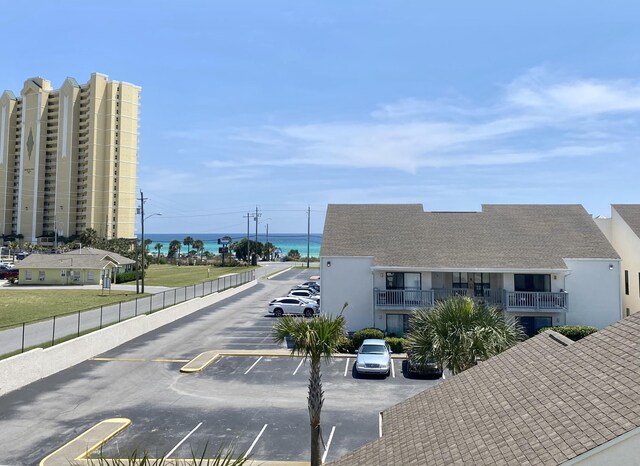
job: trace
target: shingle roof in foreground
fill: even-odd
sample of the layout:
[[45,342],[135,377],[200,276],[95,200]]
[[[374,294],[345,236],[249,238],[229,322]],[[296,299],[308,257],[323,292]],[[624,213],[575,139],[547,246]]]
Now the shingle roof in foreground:
[[587,212],[579,205],[483,205],[482,212],[425,212],[420,204],[394,205],[344,205],[330,204],[327,211],[321,251],[321,256],[373,256],[375,264],[380,266],[423,267],[458,269],[524,269],[559,270],[568,268],[563,259],[570,258],[620,259],[618,255]]
[[561,464],[640,426],[640,312],[577,342],[564,346],[565,339],[554,332],[544,332],[487,361],[384,411],[381,438],[363,446],[330,464],[334,466],[347,466],[455,464],[500,465],[513,464],[550,465]]

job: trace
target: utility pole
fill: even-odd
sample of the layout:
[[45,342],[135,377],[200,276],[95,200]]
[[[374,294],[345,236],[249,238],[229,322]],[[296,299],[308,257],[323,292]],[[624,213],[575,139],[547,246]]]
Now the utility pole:
[[266,242],[265,246],[267,250],[267,261],[270,262],[270,257],[269,240],[268,242],[269,236],[269,226],[267,222],[266,227]]
[[141,230],[142,254],[141,263],[142,273],[141,288],[141,292],[144,293],[145,283],[145,250],[144,227],[144,205],[145,199],[141,190],[140,192],[140,201],[141,207],[140,211],[141,219]]
[[311,268],[310,267],[310,206],[308,206],[307,214],[308,218],[308,223],[307,242],[307,269]]
[[262,214],[258,212],[258,208],[256,205],[255,215],[254,213],[255,227],[255,250],[256,264],[254,265],[257,265],[257,254],[258,234],[258,219]]
[[250,252],[249,238],[250,230],[250,218],[251,216],[249,212],[248,212],[246,216],[242,216],[247,218],[247,255],[246,259],[247,261],[249,260]]

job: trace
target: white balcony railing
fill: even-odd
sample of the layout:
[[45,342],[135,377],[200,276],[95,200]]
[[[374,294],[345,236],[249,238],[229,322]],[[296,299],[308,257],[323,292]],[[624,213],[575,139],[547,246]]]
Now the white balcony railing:
[[425,307],[432,307],[437,301],[456,296],[468,296],[474,299],[483,301],[487,304],[501,307],[511,312],[527,311],[566,312],[568,304],[568,292],[516,292],[499,289],[485,289],[479,297],[475,295],[474,290],[461,288],[421,290],[388,290],[375,288],[374,293],[374,305],[376,309],[387,310],[408,310]]

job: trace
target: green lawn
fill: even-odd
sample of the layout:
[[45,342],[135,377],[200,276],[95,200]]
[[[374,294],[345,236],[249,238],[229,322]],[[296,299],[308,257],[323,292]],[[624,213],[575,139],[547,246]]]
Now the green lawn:
[[223,275],[234,274],[252,270],[258,267],[231,267],[195,266],[188,266],[162,265],[154,264],[149,266],[145,279],[145,286],[155,286],[178,287],[191,285],[215,279]]
[[[135,291],[112,291],[90,290],[66,289],[45,290],[39,289],[35,290],[25,286],[8,291],[0,289],[0,327],[18,325],[24,322],[29,322],[49,318],[53,316],[89,309],[97,308],[103,305],[129,300],[148,295],[144,294],[135,295]],[[252,270],[256,267],[223,267],[158,265],[150,265],[145,278],[145,285],[153,286],[180,287],[215,279],[220,276]],[[126,284],[136,285],[134,281]]]
[[145,295],[137,295],[133,292],[117,291],[105,292],[103,296],[100,290],[29,290],[26,286],[24,289],[6,290],[0,290],[0,326],[7,326],[16,325],[26,321],[34,321],[81,310],[97,308],[102,305],[131,300]]

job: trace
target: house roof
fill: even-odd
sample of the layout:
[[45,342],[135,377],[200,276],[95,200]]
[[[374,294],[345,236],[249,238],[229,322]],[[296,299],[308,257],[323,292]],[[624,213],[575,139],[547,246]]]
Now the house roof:
[[334,462],[331,466],[454,464],[504,465],[509,464],[532,464],[552,465],[561,464],[639,427],[640,423],[640,312],[577,342],[568,344],[566,339],[551,331],[544,332],[383,412],[382,437],[351,452]]
[[588,214],[581,205],[483,205],[482,212],[424,212],[421,204],[395,205],[342,205],[330,204],[327,211],[321,251],[321,256],[373,256],[376,265],[385,266],[449,268],[460,269],[567,269],[564,258],[588,258],[619,259],[618,255]]
[[640,204],[614,204],[612,206],[629,226],[638,237],[640,237]]
[[112,263],[119,266],[136,263],[134,261],[112,252],[91,248],[80,249],[61,254],[31,254],[20,262],[19,269],[36,268],[62,268],[66,269],[70,268],[79,269],[103,269],[107,264]]

